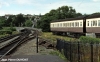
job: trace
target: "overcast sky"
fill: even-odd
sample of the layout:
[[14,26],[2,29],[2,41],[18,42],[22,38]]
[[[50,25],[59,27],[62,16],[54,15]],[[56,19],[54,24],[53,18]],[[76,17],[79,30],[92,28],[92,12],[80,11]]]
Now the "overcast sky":
[[0,15],[11,14],[20,14],[18,13],[27,14],[32,14],[33,15],[34,14],[39,15],[41,12],[42,15],[49,12],[51,9],[57,9],[57,8],[65,5],[70,6],[72,6],[76,11],[77,12],[81,12],[79,13],[86,14],[84,13],[89,14],[97,12],[100,12],[100,0],[0,0]]

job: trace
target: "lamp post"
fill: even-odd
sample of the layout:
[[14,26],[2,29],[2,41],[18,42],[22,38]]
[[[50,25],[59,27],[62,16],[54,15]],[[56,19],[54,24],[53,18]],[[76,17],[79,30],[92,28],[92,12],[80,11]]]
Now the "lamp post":
[[36,41],[37,47],[36,45],[37,52],[38,54],[38,33],[37,26],[37,22],[38,20],[36,16],[35,23],[36,21],[35,27],[36,25]]
[[38,31],[36,29],[36,50],[37,48],[36,52],[38,53]]

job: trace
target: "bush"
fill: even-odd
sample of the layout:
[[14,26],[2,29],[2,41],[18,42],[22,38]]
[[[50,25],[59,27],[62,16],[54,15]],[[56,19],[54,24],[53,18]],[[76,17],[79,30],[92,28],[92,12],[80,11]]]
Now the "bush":
[[16,28],[10,27],[11,32],[12,31],[16,31]]
[[1,30],[7,31],[5,30],[10,31],[16,31],[16,28],[12,27],[5,27]]
[[0,35],[8,34],[12,34],[12,31],[10,30],[0,30]]
[[82,36],[79,38],[80,42],[87,43],[99,43],[100,41],[100,39],[99,38],[95,38],[84,36]]

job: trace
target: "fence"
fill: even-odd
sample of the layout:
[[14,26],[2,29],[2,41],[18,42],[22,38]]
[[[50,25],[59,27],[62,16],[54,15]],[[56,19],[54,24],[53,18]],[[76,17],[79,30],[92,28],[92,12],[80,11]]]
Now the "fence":
[[100,62],[100,43],[98,44],[87,43],[77,42],[69,42],[59,39],[57,39],[57,45],[56,46],[57,50],[58,50],[63,54],[64,54],[67,59],[71,62]]

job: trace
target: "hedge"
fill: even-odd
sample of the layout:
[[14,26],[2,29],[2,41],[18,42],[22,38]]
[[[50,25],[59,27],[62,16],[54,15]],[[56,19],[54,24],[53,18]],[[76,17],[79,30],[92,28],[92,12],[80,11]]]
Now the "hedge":
[[85,36],[82,36],[79,38],[80,42],[87,43],[100,43],[100,39],[98,38],[89,37]]
[[12,31],[10,30],[0,30],[0,35],[8,34],[12,34]]

